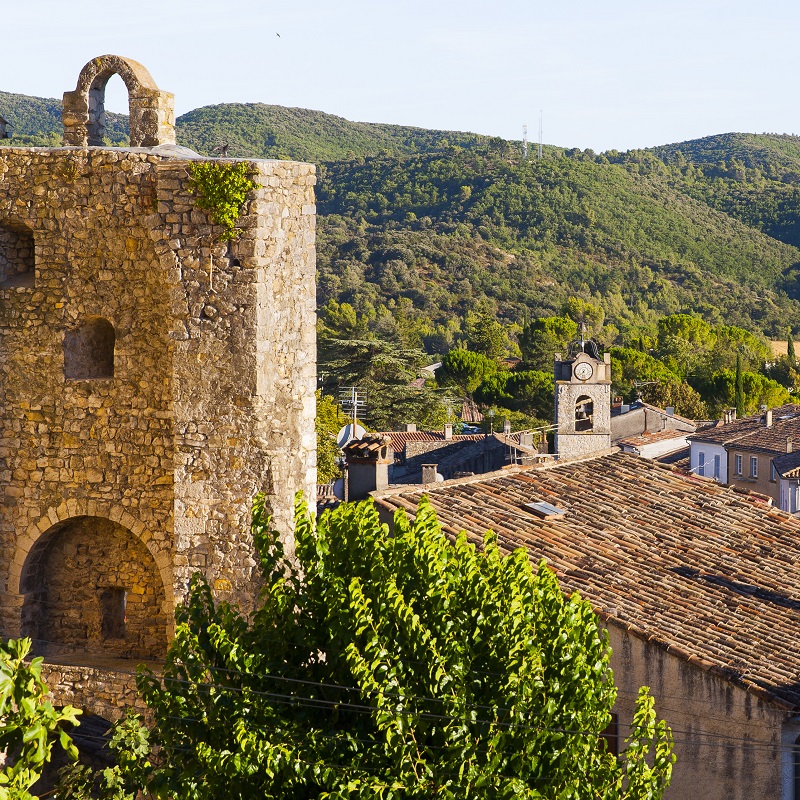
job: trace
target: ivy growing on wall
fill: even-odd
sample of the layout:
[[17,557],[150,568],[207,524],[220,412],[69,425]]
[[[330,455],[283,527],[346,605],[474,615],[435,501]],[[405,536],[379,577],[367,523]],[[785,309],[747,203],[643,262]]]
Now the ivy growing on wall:
[[260,186],[247,175],[249,166],[247,162],[225,163],[217,161],[199,161],[189,164],[190,186],[195,194],[197,207],[207,211],[214,223],[221,226],[224,230],[220,237],[221,241],[228,241],[240,235],[236,225],[242,207],[249,193]]

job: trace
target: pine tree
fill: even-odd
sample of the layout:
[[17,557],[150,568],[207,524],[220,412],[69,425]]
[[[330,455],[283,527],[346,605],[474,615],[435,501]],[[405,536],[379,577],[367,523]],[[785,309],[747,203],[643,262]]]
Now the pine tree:
[[791,366],[794,367],[796,364],[796,360],[794,343],[791,330],[790,328],[788,332],[787,345],[787,357]]
[[735,392],[734,401],[736,410],[737,418],[742,418],[745,414],[745,400],[743,386],[741,358],[741,354],[737,351],[735,373]]

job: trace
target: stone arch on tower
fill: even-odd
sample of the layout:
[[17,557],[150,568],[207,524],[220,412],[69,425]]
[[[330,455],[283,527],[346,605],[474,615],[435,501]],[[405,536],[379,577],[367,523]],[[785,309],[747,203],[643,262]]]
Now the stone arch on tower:
[[109,79],[114,75],[119,75],[127,87],[129,99],[130,144],[134,147],[153,147],[163,144],[175,144],[174,96],[170,93],[161,91],[146,68],[132,59],[110,54],[94,58],[84,66],[79,75],[76,89],[63,95],[62,117],[64,126],[64,144],[74,146],[102,146],[105,133],[105,90]]
[[113,504],[70,500],[52,509],[17,538],[15,552],[7,577],[7,593],[18,598],[20,634],[40,641],[39,652],[59,652],[80,650],[101,655],[141,658],[161,658],[173,634],[174,598],[172,560],[167,552],[157,546],[151,533],[129,512]]

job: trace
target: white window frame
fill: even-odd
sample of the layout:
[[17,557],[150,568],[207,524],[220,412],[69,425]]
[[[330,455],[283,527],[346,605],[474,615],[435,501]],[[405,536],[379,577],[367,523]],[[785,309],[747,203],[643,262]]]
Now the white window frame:
[[749,463],[750,461],[750,471],[749,478],[758,478],[758,456],[750,456]]
[[743,474],[743,458],[741,454],[736,454],[734,460],[735,466],[734,471],[735,475],[740,476]]
[[770,475],[771,475],[770,479],[772,482],[776,482],[778,478],[778,473],[773,460],[770,461],[771,470]]
[[714,457],[713,476],[715,480],[720,480],[721,474],[721,457],[719,454],[715,454]]

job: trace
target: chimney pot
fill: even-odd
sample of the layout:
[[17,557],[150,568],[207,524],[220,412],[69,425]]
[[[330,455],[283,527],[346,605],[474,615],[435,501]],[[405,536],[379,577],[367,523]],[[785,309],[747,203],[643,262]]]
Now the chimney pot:
[[444,440],[451,440],[453,436],[453,423],[444,423]]
[[417,431],[417,427],[416,423],[406,423],[405,427],[405,431],[408,432],[415,432]]
[[439,464],[422,464],[422,483],[427,485],[436,482],[437,468]]
[[765,413],[765,426],[769,428],[773,426],[773,413],[771,409],[768,409]]
[[788,453],[792,453],[793,451],[793,443],[791,438],[787,438],[786,443],[786,452]]

